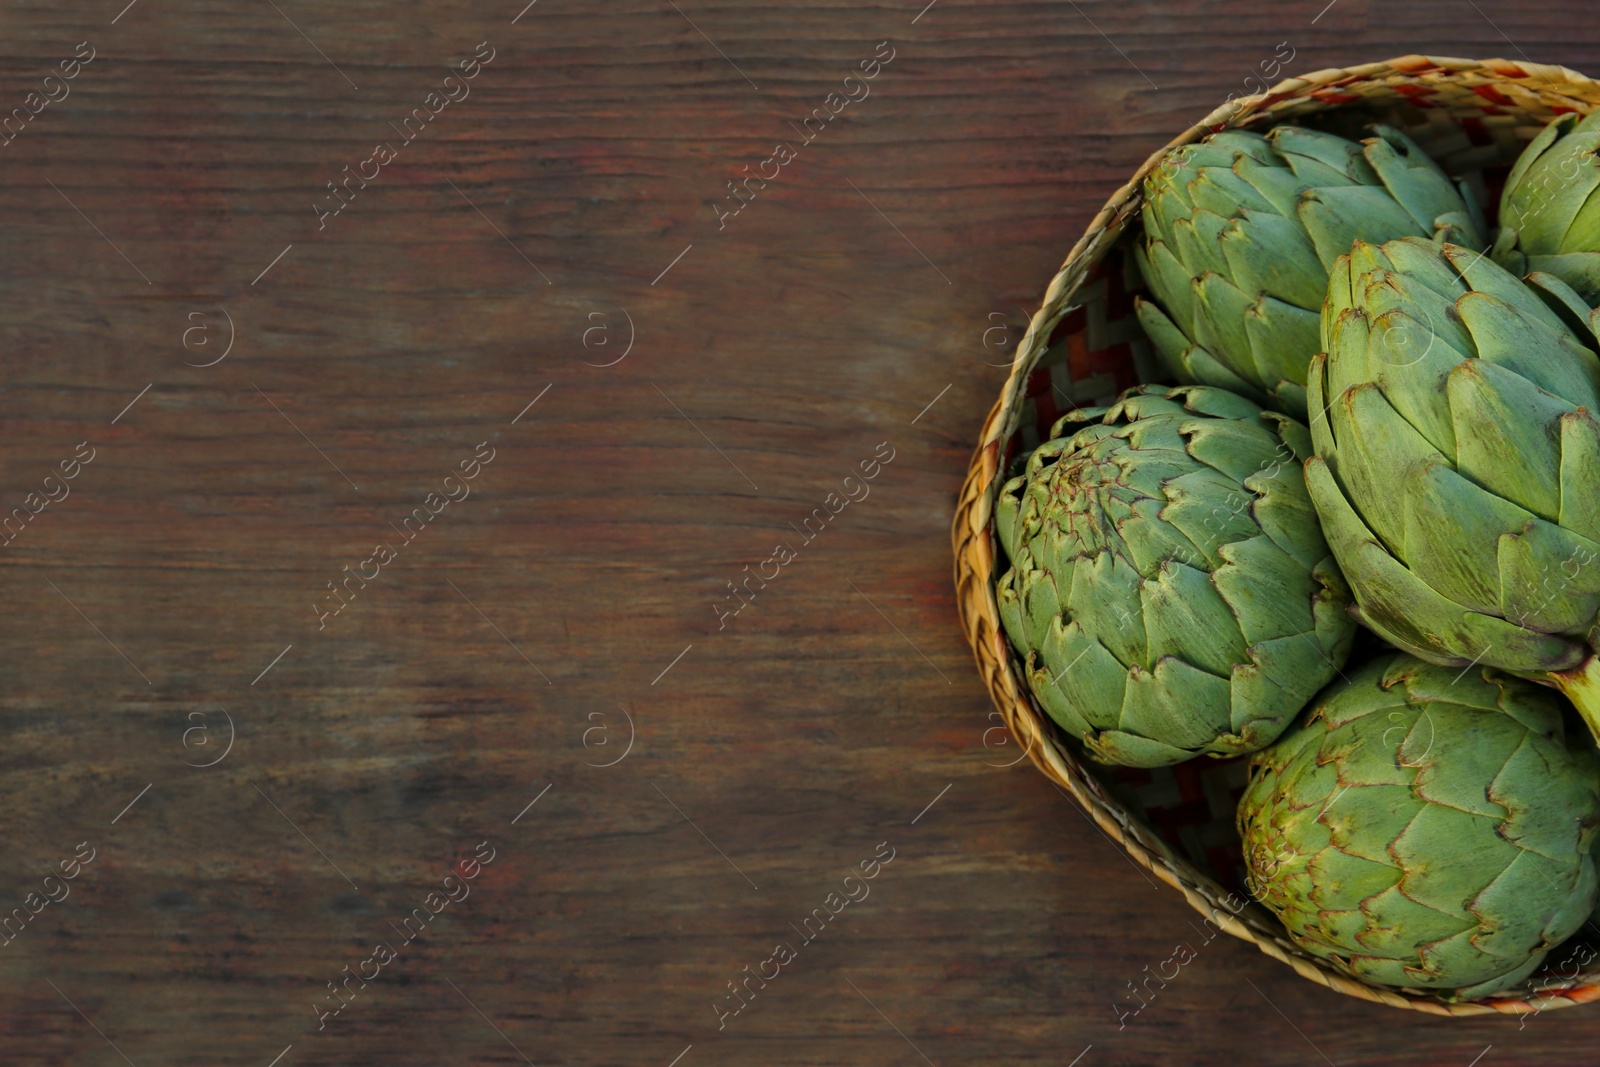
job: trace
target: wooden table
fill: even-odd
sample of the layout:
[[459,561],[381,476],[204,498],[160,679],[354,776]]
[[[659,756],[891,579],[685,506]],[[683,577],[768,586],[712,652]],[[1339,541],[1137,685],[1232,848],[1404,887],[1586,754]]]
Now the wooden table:
[[1523,57],[1600,71],[1586,3],[1516,8],[1451,0],[1141,4],[572,4],[182,3],[23,5],[4,14],[2,107],[38,112],[5,128],[0,468],[7,509],[24,509],[0,555],[6,604],[0,910],[23,909],[0,949],[0,1063],[24,1065],[863,1064],[1483,1064],[1592,1062],[1600,1011],[1461,1023],[1404,1015],[1324,992],[1243,945],[1220,938],[1120,1031],[1111,1002],[1192,932],[1188,907],[1131,865],[1046,781],[1002,745],[954,618],[947,533],[954,493],[1020,327],[1076,233],[1137,162],[1287,44],[1291,73],[1412,52]]

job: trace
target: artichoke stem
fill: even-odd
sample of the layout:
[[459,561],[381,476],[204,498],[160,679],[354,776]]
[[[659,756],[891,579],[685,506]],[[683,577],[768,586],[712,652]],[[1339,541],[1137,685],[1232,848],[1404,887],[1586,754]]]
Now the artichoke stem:
[[1578,667],[1566,672],[1553,672],[1550,676],[1556,685],[1575,707],[1596,739],[1600,741],[1600,655],[1592,655]]

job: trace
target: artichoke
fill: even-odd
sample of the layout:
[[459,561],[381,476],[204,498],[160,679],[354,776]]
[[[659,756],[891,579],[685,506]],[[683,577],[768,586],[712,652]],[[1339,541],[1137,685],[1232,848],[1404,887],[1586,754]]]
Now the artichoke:
[[1562,115],[1549,124],[1522,153],[1509,176],[1501,200],[1500,225],[1493,252],[1495,260],[1520,277],[1534,270],[1554,274],[1570,285],[1591,305],[1600,304],[1600,187],[1600,111],[1580,121],[1576,114]]
[[1282,125],[1263,135],[1229,130],[1171,152],[1145,179],[1144,242],[1135,247],[1139,266],[1157,302],[1136,301],[1138,316],[1168,372],[1179,381],[1221,386],[1304,419],[1306,371],[1311,356],[1320,350],[1318,320],[1332,264],[1358,238],[1380,242],[1406,236],[1433,236],[1483,248],[1486,230],[1475,199],[1457,190],[1434,162],[1402,132],[1380,125],[1363,145],[1324,132]]
[[1251,893],[1278,915],[1297,945],[1357,978],[1384,985],[1428,989],[1465,1000],[1513,987],[1536,970],[1548,952],[1584,925],[1596,900],[1597,880],[1592,844],[1600,819],[1600,790],[1594,753],[1585,741],[1565,736],[1559,698],[1525,682],[1484,669],[1461,673],[1397,653],[1369,664],[1319,697],[1305,721],[1256,758],[1238,813]]
[[1392,644],[1438,664],[1493,666],[1562,688],[1600,735],[1600,661],[1595,654],[1600,593],[1600,371],[1588,309],[1574,291],[1553,276],[1535,272],[1527,285],[1478,252],[1411,238],[1376,247],[1359,242],[1335,267],[1323,320],[1326,353],[1313,360],[1310,375],[1314,456],[1306,465],[1306,479],[1327,539],[1354,593],[1358,617]]
[[1200,754],[1223,756],[1255,751],[1272,742],[1346,660],[1355,625],[1344,610],[1349,598],[1312,511],[1299,466],[1311,443],[1304,426],[1223,390],[1200,386],[1173,388],[1146,386],[1129,390],[1116,405],[1068,413],[1000,493],[996,514],[998,534],[1012,565],[996,584],[1003,629],[1026,664],[1027,683],[1046,712],[1102,762],[1148,767],[1176,763]]

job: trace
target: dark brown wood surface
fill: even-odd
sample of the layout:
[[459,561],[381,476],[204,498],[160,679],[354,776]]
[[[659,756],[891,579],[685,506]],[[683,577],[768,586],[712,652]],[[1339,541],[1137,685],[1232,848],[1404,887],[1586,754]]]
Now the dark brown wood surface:
[[[1462,1023],[1394,1012],[1327,993],[1241,944],[1218,938],[1120,1029],[1112,1004],[1196,933],[1181,898],[1136,869],[1059,793],[1001,743],[954,617],[947,532],[956,489],[1025,314],[1094,210],[1142,159],[1288,44],[1291,74],[1410,53],[1526,58],[1600,71],[1591,5],[1369,0],[880,4],[512,3],[30,2],[0,12],[0,114],[42,108],[1,144],[0,513],[41,508],[1,550],[0,916],[23,909],[0,944],[0,1064],[114,1065],[779,1064],[1591,1064],[1600,1010]],[[482,41],[492,60],[407,144],[396,129]],[[396,529],[482,442],[493,460],[408,543]],[[494,859],[408,944],[397,929],[474,849]],[[335,1016],[328,984],[365,967],[381,942],[397,954]],[[335,216],[328,183],[362,168],[384,141],[396,152]],[[736,1016],[727,983],[763,968],[781,942],[793,955]],[[395,553],[335,616],[329,591],[384,543]],[[779,142],[795,151],[736,217],[726,183],[765,169]],[[806,142],[795,128],[833,93],[868,91]],[[777,569],[735,618],[728,583]],[[808,944],[796,926],[830,902],[843,910]],[[44,877],[91,848],[95,857],[68,883]],[[807,541],[803,521],[860,492]],[[893,51],[864,89],[845,75]],[[70,83],[44,75],[93,49]],[[44,480],[86,442],[71,481]],[[870,883],[843,879],[891,849]],[[844,478],[892,452],[865,487]]]

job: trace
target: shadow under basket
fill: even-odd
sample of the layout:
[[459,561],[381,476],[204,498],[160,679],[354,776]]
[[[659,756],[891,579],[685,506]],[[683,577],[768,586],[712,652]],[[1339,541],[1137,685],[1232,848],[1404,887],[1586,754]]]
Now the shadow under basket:
[[1508,169],[1522,148],[1558,113],[1589,113],[1600,105],[1600,83],[1565,68],[1499,60],[1479,61],[1414,55],[1346,69],[1329,69],[1279,83],[1268,92],[1219,107],[1149,158],[1100,210],[1052,280],[1020,346],[1001,395],[986,420],[959,499],[952,532],[958,609],[981,674],[1011,733],[1039,769],[1062,788],[1136,861],[1175,888],[1209,921],[1319,984],[1369,1001],[1441,1015],[1519,1014],[1568,1007],[1600,998],[1600,950],[1574,942],[1551,953],[1545,967],[1517,989],[1482,1001],[1452,1002],[1428,993],[1371,985],[1348,976],[1294,946],[1275,917],[1246,893],[1234,811],[1247,777],[1248,759],[1198,760],[1153,771],[1093,764],[1035,703],[999,622],[994,585],[1004,564],[992,522],[996,497],[1015,460],[1039,444],[1055,419],[1074,406],[1107,403],[1124,388],[1159,377],[1153,353],[1134,315],[1133,298],[1143,287],[1128,244],[1141,234],[1142,180],[1170,151],[1228,127],[1261,131],[1286,121],[1360,138],[1366,125],[1377,120],[1404,130],[1452,175],[1469,181],[1492,217]]

